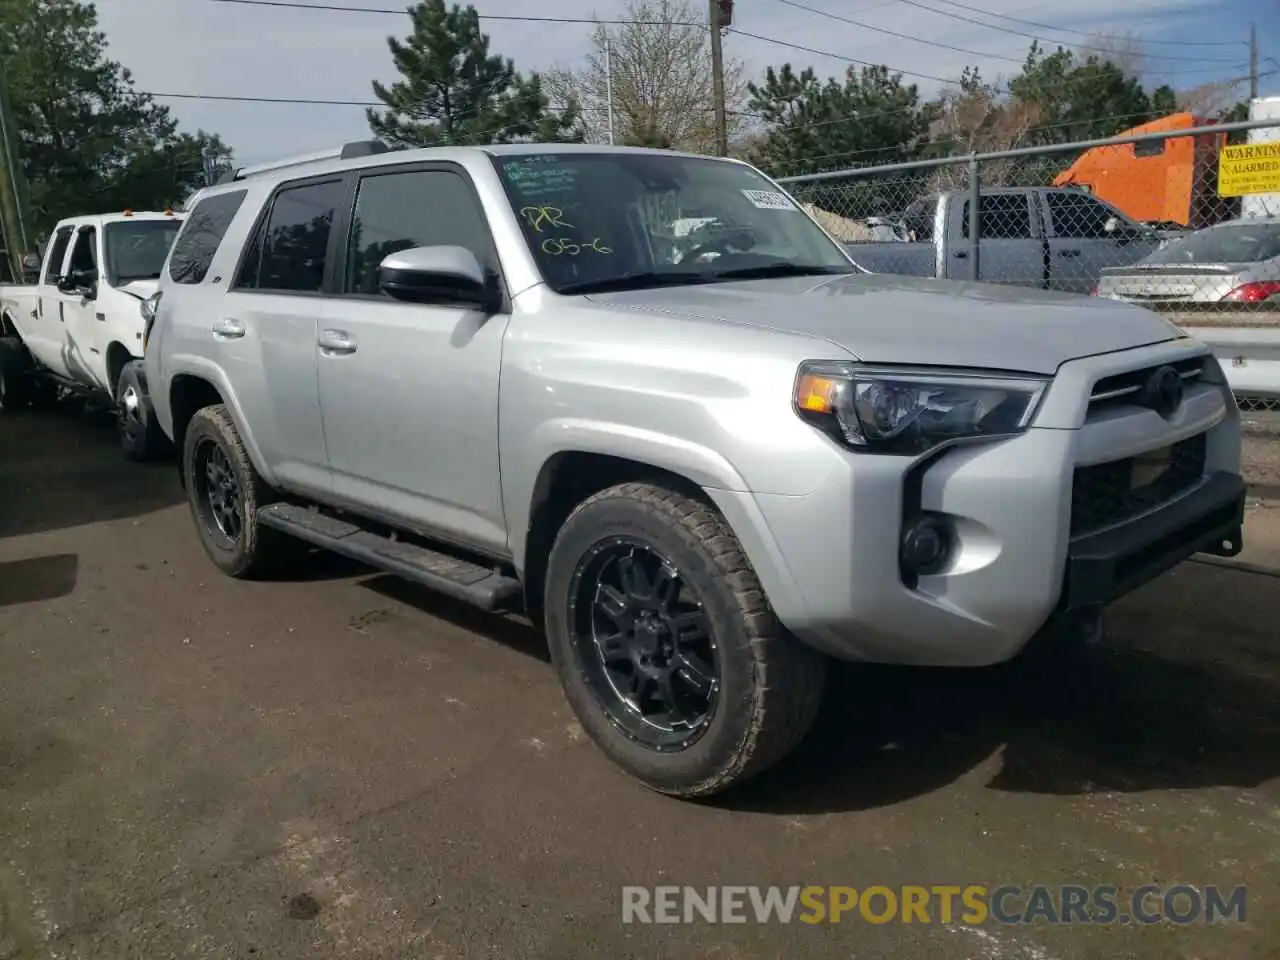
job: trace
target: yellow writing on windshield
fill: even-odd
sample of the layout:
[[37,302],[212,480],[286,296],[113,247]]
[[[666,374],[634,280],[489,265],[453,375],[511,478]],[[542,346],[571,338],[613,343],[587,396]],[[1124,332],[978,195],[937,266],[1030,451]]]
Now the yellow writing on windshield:
[[520,213],[529,223],[532,229],[541,233],[544,226],[563,227],[572,227],[573,225],[563,220],[564,213],[562,209],[550,206],[526,206],[521,209]]
[[542,251],[551,256],[559,256],[563,255],[576,256],[585,251],[591,251],[598,254],[608,255],[613,253],[613,249],[601,243],[600,238],[596,237],[588,243],[581,243],[565,238],[549,238],[543,241],[541,245]]

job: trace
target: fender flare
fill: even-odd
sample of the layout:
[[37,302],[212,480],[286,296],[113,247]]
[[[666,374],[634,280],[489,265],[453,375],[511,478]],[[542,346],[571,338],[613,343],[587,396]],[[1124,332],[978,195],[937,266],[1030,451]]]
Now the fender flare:
[[278,485],[276,476],[269,470],[248,420],[244,415],[243,409],[229,380],[217,365],[205,359],[189,355],[180,355],[172,358],[165,385],[170,395],[169,408],[172,417],[172,392],[174,381],[183,376],[189,376],[206,381],[216,389],[231,415],[253,465],[259,474],[270,486]]
[[504,471],[504,499],[507,505],[511,552],[517,559],[524,556],[536,498],[547,466],[555,457],[568,453],[594,454],[634,462],[680,476],[702,488],[743,492],[748,490],[746,483],[734,465],[718,452],[676,436],[603,421],[570,418],[550,420],[541,424],[523,446],[519,459],[529,465],[513,475]]

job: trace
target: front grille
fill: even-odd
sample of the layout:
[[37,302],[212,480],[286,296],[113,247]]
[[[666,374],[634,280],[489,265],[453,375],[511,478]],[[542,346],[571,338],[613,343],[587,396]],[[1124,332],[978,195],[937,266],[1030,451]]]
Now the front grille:
[[1073,478],[1071,518],[1072,537],[1087,534],[1138,516],[1174,498],[1197,483],[1205,472],[1207,434],[1200,434],[1169,446],[1135,457],[1077,468]]
[[[1091,393],[1089,408],[1090,415],[1105,408],[1135,405],[1144,386],[1153,374],[1166,363],[1102,378],[1096,382]],[[1168,364],[1180,373],[1185,383],[1191,383],[1202,376],[1206,357],[1200,356],[1176,361]]]

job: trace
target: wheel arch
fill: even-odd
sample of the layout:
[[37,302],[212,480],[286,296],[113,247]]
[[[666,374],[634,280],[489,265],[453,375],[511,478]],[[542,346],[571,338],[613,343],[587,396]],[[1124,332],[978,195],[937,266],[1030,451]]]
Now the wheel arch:
[[533,485],[523,550],[520,555],[527,613],[536,625],[542,626],[544,605],[543,598],[549,553],[557,533],[577,505],[596,493],[622,483],[645,482],[664,486],[715,508],[715,504],[700,484],[684,474],[637,459],[585,450],[564,450],[549,456],[542,464]]
[[114,340],[107,346],[106,359],[107,387],[112,398],[116,397],[119,379],[126,365],[136,359],[131,350],[118,340]]

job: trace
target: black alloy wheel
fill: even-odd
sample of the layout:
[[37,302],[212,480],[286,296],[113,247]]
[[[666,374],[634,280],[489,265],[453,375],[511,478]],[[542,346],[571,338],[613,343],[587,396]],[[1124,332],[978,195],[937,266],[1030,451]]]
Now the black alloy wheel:
[[222,538],[229,547],[240,540],[245,528],[245,504],[238,477],[227,454],[216,440],[204,436],[194,452],[193,475],[197,508],[208,532]]
[[714,715],[720,689],[719,654],[702,599],[666,556],[638,538],[618,536],[601,542],[581,559],[573,577],[570,612],[571,638],[589,687],[612,721],[631,738],[656,750],[679,750],[698,740]]

